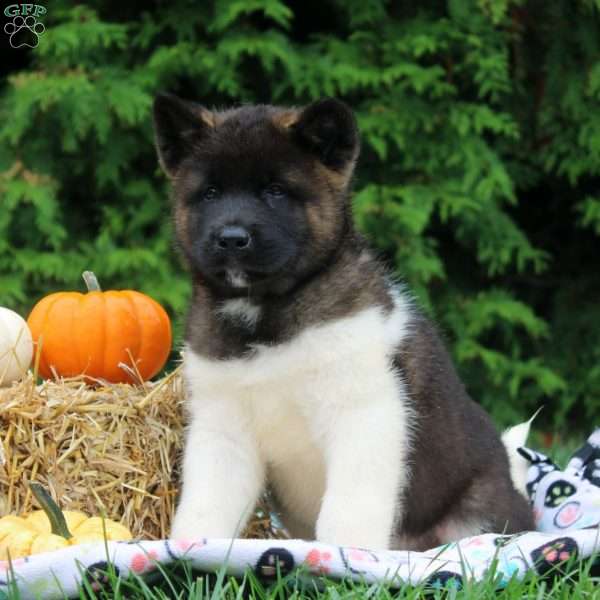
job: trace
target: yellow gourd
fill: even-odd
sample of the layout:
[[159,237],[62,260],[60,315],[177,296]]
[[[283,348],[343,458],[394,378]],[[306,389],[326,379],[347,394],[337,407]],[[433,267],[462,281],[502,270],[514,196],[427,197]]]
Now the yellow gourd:
[[90,517],[79,511],[61,511],[49,495],[40,484],[31,483],[30,488],[43,509],[21,516],[10,515],[0,518],[0,561],[54,550],[83,543],[106,540],[113,541],[132,539],[131,532],[124,526],[117,522],[99,517]]

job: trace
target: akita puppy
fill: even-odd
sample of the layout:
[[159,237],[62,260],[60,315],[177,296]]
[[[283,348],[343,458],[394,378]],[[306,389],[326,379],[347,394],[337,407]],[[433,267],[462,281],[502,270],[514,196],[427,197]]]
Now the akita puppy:
[[159,162],[172,181],[176,238],[192,274],[193,294],[185,336],[184,373],[188,395],[189,422],[182,468],[183,487],[172,529],[172,537],[233,537],[241,531],[267,483],[277,498],[283,521],[295,537],[369,548],[424,549],[480,532],[512,532],[534,528],[530,508],[511,482],[507,453],[486,412],[468,397],[434,326],[394,282],[353,226],[349,186],[359,150],[359,136],[352,111],[342,102],[327,98],[299,109],[254,105],[216,112],[168,95],[159,95],[153,108]]

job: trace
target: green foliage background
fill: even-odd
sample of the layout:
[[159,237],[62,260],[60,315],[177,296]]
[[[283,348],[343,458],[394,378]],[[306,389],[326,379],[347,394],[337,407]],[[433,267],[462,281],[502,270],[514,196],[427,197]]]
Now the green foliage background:
[[356,109],[363,136],[363,151],[355,183],[356,222],[390,261],[442,328],[470,392],[504,424],[529,415],[540,405],[547,406],[541,418],[549,426],[569,423],[585,428],[599,415],[600,388],[600,0],[457,0],[420,2],[369,0],[257,0],[90,2],[79,4],[53,0],[42,20],[47,28],[35,50],[7,48],[3,53],[14,60],[0,86],[0,303],[26,314],[40,297],[58,289],[82,289],[81,271],[92,268],[105,288],[139,288],[162,302],[174,317],[178,337],[190,287],[173,247],[166,180],[159,171],[153,148],[150,109],[155,91],[168,90],[215,107],[250,101],[299,105],[325,95],[342,97]]

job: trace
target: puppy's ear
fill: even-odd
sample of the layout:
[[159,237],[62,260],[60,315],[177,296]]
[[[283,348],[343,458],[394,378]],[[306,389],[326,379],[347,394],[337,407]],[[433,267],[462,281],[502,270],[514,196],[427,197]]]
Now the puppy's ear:
[[335,99],[329,98],[317,101],[307,106],[301,110],[296,121],[290,126],[298,142],[307,149],[316,154],[320,161],[329,168],[338,171],[345,171],[352,167],[358,155],[360,145],[357,124],[351,109],[344,103]]
[[155,97],[153,108],[153,116],[156,146],[160,164],[167,175],[172,178],[176,173],[183,159],[190,153],[194,143],[198,141],[214,127],[214,117],[212,113],[197,104],[183,100],[171,94],[161,93]]

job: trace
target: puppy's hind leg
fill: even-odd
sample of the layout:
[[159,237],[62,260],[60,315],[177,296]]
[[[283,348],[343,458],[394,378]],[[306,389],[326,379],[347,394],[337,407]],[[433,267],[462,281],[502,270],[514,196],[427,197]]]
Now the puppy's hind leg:
[[479,476],[471,485],[464,495],[446,516],[434,527],[440,543],[448,543],[462,538],[485,533],[511,534],[535,529],[531,507],[525,499],[513,486],[509,478],[505,476],[499,477],[491,468],[489,473]]

